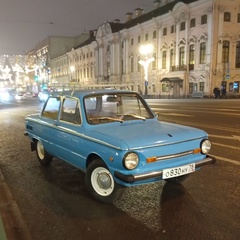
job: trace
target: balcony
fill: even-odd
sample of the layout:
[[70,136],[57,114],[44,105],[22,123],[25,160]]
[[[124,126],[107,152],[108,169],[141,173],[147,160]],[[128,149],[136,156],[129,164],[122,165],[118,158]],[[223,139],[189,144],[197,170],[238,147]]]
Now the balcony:
[[171,66],[170,69],[171,72],[180,71],[186,71],[187,69],[187,65],[179,65],[181,66],[175,65],[177,66]]

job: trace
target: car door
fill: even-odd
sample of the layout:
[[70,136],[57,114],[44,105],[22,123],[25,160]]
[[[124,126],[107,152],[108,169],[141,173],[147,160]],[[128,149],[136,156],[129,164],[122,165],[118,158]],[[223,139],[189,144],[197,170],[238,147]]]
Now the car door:
[[84,145],[83,131],[81,114],[80,107],[80,103],[78,98],[70,97],[65,97],[62,99],[62,103],[60,111],[59,120],[57,123],[57,129],[58,129],[56,137],[57,137],[56,141],[58,146],[57,156],[62,159],[78,167],[83,168],[85,165],[85,158],[82,154],[82,150]]

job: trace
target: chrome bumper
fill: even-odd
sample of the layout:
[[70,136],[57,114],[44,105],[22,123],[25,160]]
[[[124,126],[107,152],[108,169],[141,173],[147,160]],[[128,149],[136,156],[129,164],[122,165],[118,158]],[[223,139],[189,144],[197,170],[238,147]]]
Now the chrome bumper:
[[[115,177],[120,180],[127,183],[133,183],[137,181],[146,180],[153,178],[157,178],[161,179],[162,177],[162,169],[161,171],[151,172],[145,174],[133,175],[132,174],[126,175],[116,171],[114,174]],[[195,166],[197,168],[201,167],[207,164],[212,164],[216,162],[216,158],[208,156],[205,159],[196,163]]]

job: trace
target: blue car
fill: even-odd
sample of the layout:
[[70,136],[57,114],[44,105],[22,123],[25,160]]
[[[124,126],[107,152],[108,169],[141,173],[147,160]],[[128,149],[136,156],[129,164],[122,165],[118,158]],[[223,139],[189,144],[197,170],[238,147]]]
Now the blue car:
[[214,158],[208,155],[211,148],[211,143],[206,132],[195,128],[165,122],[161,122],[144,100],[137,92],[111,89],[107,90],[85,90],[62,93],[56,96],[50,96],[46,101],[40,114],[32,114],[25,117],[26,130],[25,135],[29,137],[32,151],[36,151],[37,158],[42,165],[49,165],[53,158],[61,159],[85,172],[85,187],[92,197],[104,203],[111,203],[120,196],[125,187],[149,183],[162,180],[173,182],[179,182],[204,165],[215,162]]

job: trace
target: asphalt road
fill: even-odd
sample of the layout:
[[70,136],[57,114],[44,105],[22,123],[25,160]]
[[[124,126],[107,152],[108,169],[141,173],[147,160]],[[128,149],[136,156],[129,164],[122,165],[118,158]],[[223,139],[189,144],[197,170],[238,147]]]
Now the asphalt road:
[[221,239],[238,240],[240,233],[240,153],[239,147],[240,139],[240,100],[226,99],[204,99],[148,100],[155,112],[159,112],[159,118],[163,121],[175,122],[200,128],[207,131],[213,144],[212,155],[216,156],[218,160],[216,164],[207,166],[194,173],[181,185],[174,185],[162,182],[126,189],[125,195],[112,205],[105,205],[94,200],[86,193],[84,182],[84,174],[60,160],[55,159],[49,167],[45,168],[39,165],[35,153],[30,151],[29,140],[23,135],[24,129],[24,117],[30,113],[36,113],[40,111],[41,105],[36,99],[26,99],[9,103],[0,101],[0,157],[0,168],[25,221],[33,240],[56,239],[60,240],[96,239],[164,239],[168,240],[177,239],[192,239],[196,240]]

